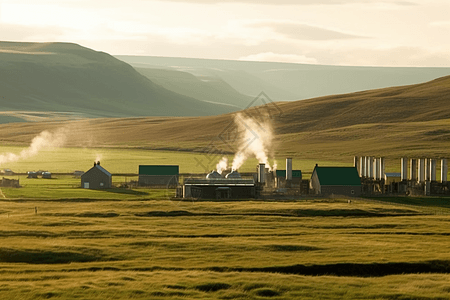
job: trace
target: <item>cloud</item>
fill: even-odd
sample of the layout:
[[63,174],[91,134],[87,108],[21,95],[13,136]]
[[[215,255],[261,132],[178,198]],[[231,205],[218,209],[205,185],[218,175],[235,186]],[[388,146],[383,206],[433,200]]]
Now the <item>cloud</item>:
[[325,40],[348,39],[363,38],[365,37],[345,33],[338,31],[300,23],[280,21],[270,21],[268,22],[259,22],[253,23],[252,27],[258,28],[262,28],[266,27],[270,28],[275,32],[289,38],[299,40]]
[[242,57],[237,60],[248,61],[263,61],[278,62],[291,63],[312,64],[316,64],[317,62],[316,58],[307,57],[303,55],[291,54],[284,54],[269,52],[262,53],[254,54]]
[[53,41],[57,40],[59,36],[63,35],[64,31],[62,28],[51,26],[38,26],[18,25],[14,25],[0,22],[0,29],[1,27],[0,36],[0,40],[5,41]]

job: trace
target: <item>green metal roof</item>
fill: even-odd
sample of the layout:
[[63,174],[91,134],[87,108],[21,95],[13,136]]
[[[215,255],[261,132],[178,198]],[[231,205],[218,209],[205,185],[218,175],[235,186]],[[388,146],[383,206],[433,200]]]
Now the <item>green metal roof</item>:
[[356,167],[322,167],[316,166],[313,173],[316,172],[320,183],[320,185],[331,185],[352,186],[361,186],[361,181],[358,173]]
[[139,168],[139,175],[179,175],[179,166],[177,165],[140,165]]
[[[292,170],[292,177],[295,178],[302,178],[302,174],[301,170]],[[276,170],[276,176],[279,177],[286,177],[286,170]]]

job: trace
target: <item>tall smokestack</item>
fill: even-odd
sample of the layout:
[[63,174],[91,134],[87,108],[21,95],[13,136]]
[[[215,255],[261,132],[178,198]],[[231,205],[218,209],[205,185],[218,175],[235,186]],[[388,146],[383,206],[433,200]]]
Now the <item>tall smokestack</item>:
[[365,176],[364,171],[365,173],[365,157],[363,156],[361,157],[360,158],[360,171],[359,173],[360,177],[364,177]]
[[259,163],[258,172],[258,182],[263,184],[264,182],[265,184],[265,165],[266,164],[262,163],[260,165]]
[[407,167],[408,159],[406,158],[402,158],[401,161],[401,179],[402,181],[406,181],[407,179]]
[[418,180],[417,175],[417,160],[415,159],[410,159],[410,175],[409,179],[412,181],[416,181]]
[[380,171],[380,180],[383,179],[384,179],[385,175],[385,159],[384,157],[380,157],[379,159]]
[[422,158],[421,157],[418,161],[418,181],[419,183],[423,183],[425,180],[425,160]]
[[436,181],[436,159],[430,159],[430,180],[432,181]]
[[425,181],[429,181],[431,180],[430,169],[430,159],[425,158],[427,159],[425,159],[424,167],[425,177]]
[[292,179],[292,158],[286,158],[286,179],[287,181],[291,181]]
[[379,177],[381,176],[380,173],[380,167],[379,160],[378,158],[374,158],[373,164],[374,172],[374,179],[378,180],[382,179]]
[[446,183],[447,181],[447,176],[448,170],[447,159],[441,159],[441,181],[442,183]]

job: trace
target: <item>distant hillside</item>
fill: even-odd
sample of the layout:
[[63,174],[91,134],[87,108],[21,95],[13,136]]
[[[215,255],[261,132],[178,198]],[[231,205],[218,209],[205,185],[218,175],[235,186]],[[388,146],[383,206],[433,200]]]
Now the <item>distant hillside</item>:
[[163,68],[188,72],[200,78],[203,76],[214,77],[218,80],[223,80],[240,93],[253,97],[263,91],[273,100],[277,101],[306,99],[316,97],[388,87],[420,83],[438,78],[443,76],[450,75],[450,68],[425,68],[403,67],[358,67],[317,65],[265,62],[257,62],[224,60],[162,57],[140,56],[116,56],[120,59],[136,67],[143,68]]
[[245,108],[253,99],[252,97],[244,95],[238,92],[222,79],[215,77],[207,76],[197,77],[190,73],[168,69],[162,69],[144,68],[134,67],[137,71],[148,78],[153,82],[165,88],[174,92],[201,100],[211,102],[231,105],[241,109]]
[[218,114],[237,110],[231,106],[214,104],[175,93],[156,84],[140,74],[131,66],[105,53],[95,51],[75,44],[65,43],[28,43],[0,42],[0,107],[1,111],[17,110],[73,112],[81,113],[85,116],[123,117],[138,116],[197,116]]
[[[274,150],[278,156],[311,159],[315,158],[346,161],[353,155],[380,155],[392,158],[402,156],[420,157],[424,156],[441,157],[450,157],[450,75],[426,83],[367,91],[292,102],[276,103],[278,110],[271,106],[275,135]],[[83,138],[87,135],[95,135],[96,146],[124,146],[154,149],[193,151],[205,151],[205,160],[220,154],[220,150],[228,153],[233,150],[219,136],[228,130],[233,118],[233,113],[218,116],[183,118],[142,118],[98,119],[75,122],[81,140],[71,139],[74,146],[83,144]],[[28,143],[33,136],[45,128],[56,128],[62,124],[33,123],[20,125],[14,124],[0,125],[0,140],[9,143]],[[258,111],[264,111],[264,107],[247,110],[247,114],[254,114]]]

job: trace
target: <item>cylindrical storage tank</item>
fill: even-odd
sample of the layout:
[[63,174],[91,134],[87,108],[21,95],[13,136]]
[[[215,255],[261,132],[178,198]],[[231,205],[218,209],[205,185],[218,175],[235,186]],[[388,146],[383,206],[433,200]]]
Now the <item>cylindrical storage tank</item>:
[[292,180],[292,158],[286,158],[286,180]]
[[425,161],[422,157],[421,159],[418,159],[418,182],[421,183],[425,182]]
[[441,181],[442,183],[446,183],[447,181],[447,174],[448,170],[447,159],[441,159]]
[[417,160],[415,159],[410,159],[410,178],[408,178],[412,181],[417,181]]
[[430,159],[430,180],[432,181],[436,181],[436,159]]
[[385,159],[384,157],[380,157],[379,161],[380,167],[380,179],[383,179],[385,176]]
[[258,173],[258,182],[261,183],[265,183],[265,164],[263,163],[261,164],[259,164]]
[[360,171],[359,173],[360,177],[364,177],[365,176],[364,172],[365,166],[365,157],[363,156],[361,157],[360,158]]
[[354,156],[354,167],[357,169],[358,175],[360,171],[359,158],[358,156]]
[[408,159],[406,158],[402,158],[401,161],[401,179],[402,181],[406,181],[407,179],[407,167]]

